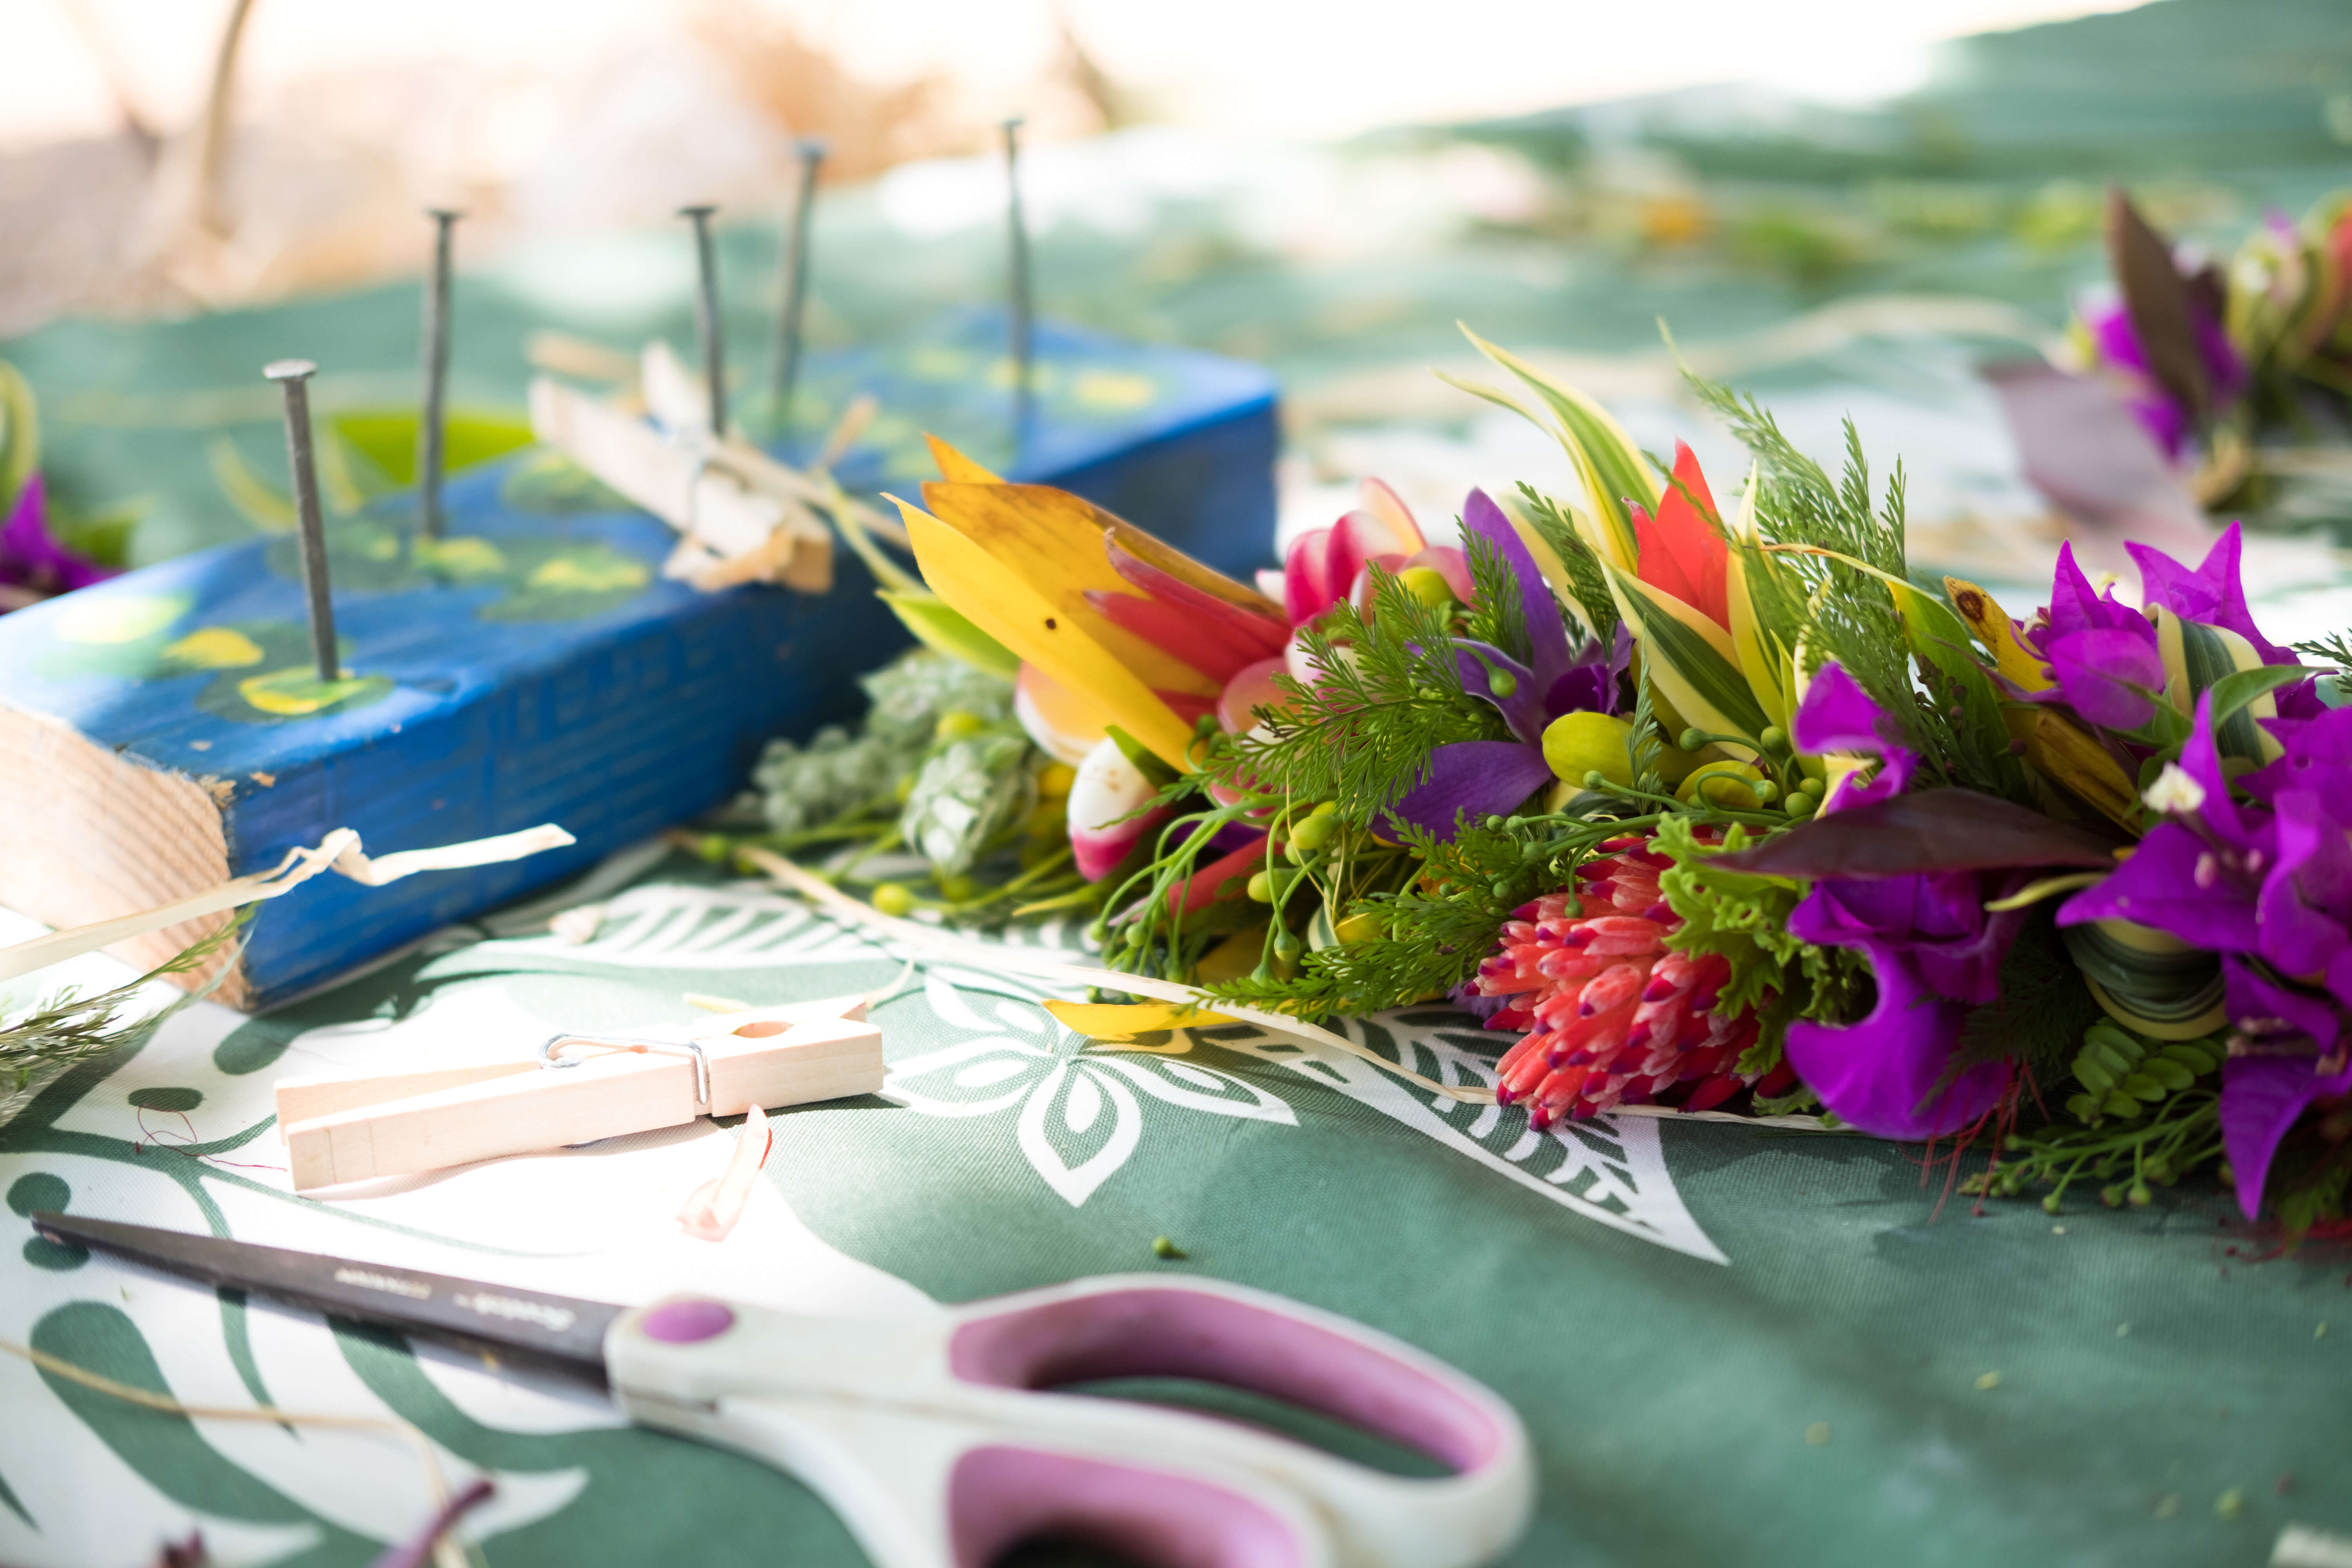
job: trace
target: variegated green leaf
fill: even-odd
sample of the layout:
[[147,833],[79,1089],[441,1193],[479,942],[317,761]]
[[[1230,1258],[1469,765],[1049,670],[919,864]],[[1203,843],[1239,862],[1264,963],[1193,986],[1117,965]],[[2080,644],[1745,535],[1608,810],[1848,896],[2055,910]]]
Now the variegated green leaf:
[[1771,721],[1740,671],[1729,636],[1693,607],[1603,563],[1621,616],[1633,630],[1650,679],[1685,722],[1710,731],[1758,738]]
[[[2265,668],[2261,656],[2244,637],[2220,626],[2184,620],[2168,609],[2156,610],[2159,650],[2167,675],[2166,698],[2181,713],[2194,713],[2200,697],[2231,675]],[[2220,752],[2262,765],[2279,757],[2282,747],[2258,721],[2277,717],[2275,700],[2266,689],[2244,701],[2223,718],[2217,710],[2213,739]]]
[[[1622,569],[1632,570],[1638,560],[1633,526],[1626,504],[1628,499],[1654,510],[1666,482],[1616,419],[1588,395],[1554,381],[1517,356],[1480,338],[1465,326],[1464,333],[1490,361],[1506,369],[1535,393],[1554,417],[1553,433],[1561,441],[1577,468],[1598,520],[1618,547],[1612,554]],[[1453,383],[1542,424],[1517,401],[1494,391],[1457,382]]]

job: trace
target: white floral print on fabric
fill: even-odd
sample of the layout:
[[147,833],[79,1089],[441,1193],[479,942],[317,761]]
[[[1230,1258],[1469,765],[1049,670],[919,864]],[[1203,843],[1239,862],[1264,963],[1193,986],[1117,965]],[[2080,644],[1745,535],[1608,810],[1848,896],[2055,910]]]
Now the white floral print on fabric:
[[[1194,1032],[1179,1032],[1156,1047],[1093,1046],[1063,1030],[1037,1003],[1055,990],[987,969],[994,942],[952,937],[970,956],[961,966],[818,915],[803,903],[750,883],[719,888],[649,884],[613,900],[595,940],[577,946],[540,939],[571,955],[624,967],[725,968],[820,965],[883,958],[922,965],[926,996],[939,1022],[976,1035],[893,1066],[890,1096],[921,1113],[950,1117],[1010,1116],[1018,1148],[1049,1186],[1072,1205],[1081,1205],[1134,1155],[1150,1120],[1179,1110],[1297,1126],[1287,1103],[1238,1077],[1191,1060]],[[1628,1114],[1569,1122],[1538,1133],[1521,1110],[1468,1105],[1412,1088],[1367,1062],[1247,1026],[1197,1031],[1200,1039],[1308,1079],[1411,1127],[1548,1200],[1608,1226],[1700,1260],[1728,1263],[1685,1208],[1667,1169],[1658,1120]],[[1447,1083],[1493,1086],[1496,1043],[1452,1010],[1425,1008],[1330,1024],[1384,1057]],[[1097,961],[1076,945],[1075,928],[1056,923],[1009,931],[1000,942],[1081,965]]]
[[[1149,1121],[1185,1112],[1297,1125],[1287,1103],[1236,1077],[1171,1057],[1191,1052],[1191,1042],[1180,1033],[1165,1047],[1091,1045],[1059,1024],[1013,981],[956,969],[935,968],[925,977],[924,994],[936,1016],[953,1026],[994,1031],[894,1065],[884,1094],[925,1115],[959,1118],[1013,1114],[1016,1146],[1049,1188],[1073,1206],[1080,1206],[1136,1152]],[[991,994],[996,998],[984,1017],[973,1004]]]

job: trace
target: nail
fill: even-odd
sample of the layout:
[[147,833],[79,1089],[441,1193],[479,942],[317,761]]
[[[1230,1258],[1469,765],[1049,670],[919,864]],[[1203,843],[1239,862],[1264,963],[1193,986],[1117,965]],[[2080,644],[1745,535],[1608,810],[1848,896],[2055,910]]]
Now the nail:
[[1022,205],[1019,178],[1019,133],[1025,121],[1016,116],[1002,122],[1006,162],[1009,256],[1008,282],[1008,321],[1011,354],[1014,364],[1016,450],[1024,438],[1031,420],[1033,398],[1032,284],[1028,239]]
[[439,539],[444,531],[442,491],[446,462],[446,387],[449,356],[453,226],[465,214],[453,209],[426,209],[436,226],[434,260],[425,303],[424,411],[419,434],[420,528],[426,538]]
[[695,232],[698,277],[697,323],[708,381],[710,432],[714,437],[724,437],[727,427],[724,383],[723,352],[715,247],[709,224],[716,205],[699,205],[678,208],[678,215],[691,220]]
[[784,248],[780,277],[779,309],[771,388],[776,430],[781,433],[790,427],[792,405],[803,355],[803,323],[809,280],[809,253],[814,195],[820,168],[829,147],[823,138],[803,138],[795,144],[802,166],[790,233]]
[[340,678],[340,668],[306,383],[318,368],[313,362],[290,358],[265,365],[264,377],[279,383],[283,391],[288,446],[299,519],[300,555],[315,658],[320,679],[328,683]]

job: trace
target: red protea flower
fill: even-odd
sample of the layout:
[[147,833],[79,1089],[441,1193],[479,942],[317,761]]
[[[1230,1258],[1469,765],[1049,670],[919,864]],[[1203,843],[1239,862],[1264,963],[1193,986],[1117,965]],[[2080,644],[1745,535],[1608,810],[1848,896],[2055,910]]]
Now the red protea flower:
[[1665,940],[1681,923],[1664,899],[1657,879],[1674,862],[1636,836],[1604,842],[1604,855],[1581,868],[1579,889],[1549,893],[1517,910],[1500,933],[1498,952],[1483,961],[1471,990],[1505,1002],[1485,1026],[1527,1032],[1498,1062],[1500,1101],[1529,1104],[1531,1123],[1539,1129],[1564,1116],[1588,1116],[1626,1103],[1669,1102],[1689,1110],[1706,1110],[1758,1080],[1734,1066],[1759,1034],[1753,1010],[1724,1015],[1712,1009],[1730,969],[1721,956],[1673,952]]

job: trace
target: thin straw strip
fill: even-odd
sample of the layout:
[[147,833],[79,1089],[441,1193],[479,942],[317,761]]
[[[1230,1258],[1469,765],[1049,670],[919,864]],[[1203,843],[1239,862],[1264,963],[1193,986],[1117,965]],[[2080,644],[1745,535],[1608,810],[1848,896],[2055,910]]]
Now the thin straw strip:
[[292,848],[274,868],[236,878],[165,906],[64,930],[0,949],[0,984],[150,931],[280,896],[328,868],[364,886],[378,887],[415,873],[504,862],[575,842],[562,827],[547,824],[516,833],[371,858],[362,852],[359,833],[347,827],[332,830],[313,848]]
[[[421,1430],[397,1418],[288,1411],[268,1405],[229,1407],[194,1405],[109,1378],[36,1349],[0,1337],[0,1351],[22,1359],[39,1369],[115,1399],[162,1413],[194,1418],[389,1433],[410,1444],[424,1469],[436,1510],[447,1510],[451,1495],[431,1443]],[[477,1556],[450,1532],[442,1535],[433,1555],[442,1568],[476,1568]]]
[[785,889],[914,946],[961,963],[988,964],[1016,970],[1035,978],[1103,988],[1191,1005],[1288,1037],[1351,1055],[1406,1081],[1462,1103],[1484,1105],[1496,1103],[1495,1090],[1484,1087],[1446,1084],[1420,1074],[1339,1034],[1282,1014],[1233,1003],[1187,984],[1033,957],[1022,949],[991,947],[981,952],[918,922],[885,915],[772,851],[746,845],[736,852]]

